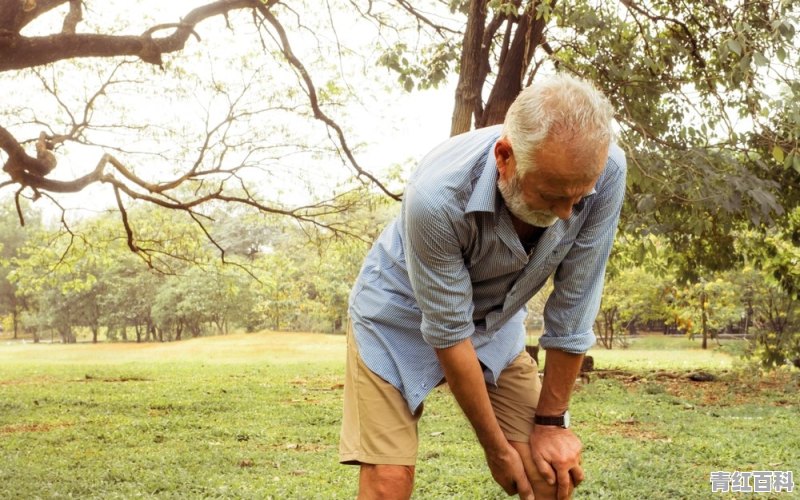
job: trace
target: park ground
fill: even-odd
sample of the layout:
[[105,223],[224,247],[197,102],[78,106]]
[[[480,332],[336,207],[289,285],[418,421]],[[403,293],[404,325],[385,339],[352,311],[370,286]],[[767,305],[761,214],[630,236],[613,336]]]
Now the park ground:
[[[0,342],[0,498],[248,498],[259,499],[354,498],[358,470],[336,463],[345,352],[344,336],[268,332],[204,338],[165,344],[118,343],[59,345]],[[700,351],[698,341],[655,335],[632,340],[628,349],[592,350],[597,370],[578,383],[571,407],[575,432],[583,439],[587,479],[574,496],[580,499],[655,499],[750,498],[744,494],[712,494],[708,477],[712,471],[791,470],[800,484],[800,373],[786,368],[766,374],[735,356],[742,349],[736,340]],[[421,440],[415,499],[500,499],[506,496],[491,480],[481,452],[464,417],[445,388],[438,389],[428,398],[420,428]],[[715,375],[714,381],[694,382],[687,375],[700,370]],[[751,498],[800,498],[796,493],[757,494]]]

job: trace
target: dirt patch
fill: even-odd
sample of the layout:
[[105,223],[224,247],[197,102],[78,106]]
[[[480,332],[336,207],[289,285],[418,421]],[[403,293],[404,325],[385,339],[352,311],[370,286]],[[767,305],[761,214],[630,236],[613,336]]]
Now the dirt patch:
[[616,421],[610,425],[604,426],[601,432],[607,434],[620,436],[631,439],[642,441],[654,441],[668,443],[673,440],[669,437],[646,427],[642,423],[635,419],[629,419]]
[[70,427],[74,424],[66,423],[59,423],[53,424],[39,423],[37,424],[14,424],[2,427],[0,427],[0,435],[4,434],[8,434],[28,432],[46,432],[57,429]]
[[643,427],[637,424],[634,425],[622,422],[618,422],[611,426],[607,427],[602,431],[606,434],[621,436],[639,441],[657,441],[663,443],[672,443],[672,438]]
[[283,450],[303,452],[321,452],[333,448],[332,445],[320,443],[296,443],[288,442],[281,444],[273,444],[268,447],[274,450]]
[[[739,405],[756,401],[769,402],[774,397],[780,406],[790,406],[800,403],[796,397],[796,389],[792,391],[791,375],[784,372],[772,372],[760,375],[744,376],[739,373],[724,371],[713,374],[714,380],[698,381],[691,379],[699,372],[675,372],[671,371],[633,372],[621,370],[600,370],[592,373],[592,379],[613,379],[618,381],[630,390],[648,392],[657,389],[682,400],[689,400],[701,405],[713,405],[720,406]],[[777,393],[786,396],[776,396]]]
[[78,379],[74,382],[135,382],[148,381],[152,380],[143,377],[135,376],[105,377],[99,377],[88,374],[86,374],[83,379]]

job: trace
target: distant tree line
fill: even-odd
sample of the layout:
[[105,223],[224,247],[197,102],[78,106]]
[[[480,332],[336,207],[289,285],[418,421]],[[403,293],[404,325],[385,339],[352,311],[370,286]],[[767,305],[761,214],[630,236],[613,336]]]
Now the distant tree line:
[[731,265],[716,270],[705,268],[687,252],[676,251],[665,238],[652,235],[635,238],[623,234],[619,237],[610,262],[601,308],[595,327],[599,342],[608,348],[625,344],[627,334],[656,326],[670,332],[702,337],[702,347],[706,348],[709,341],[724,333],[741,333],[751,340],[751,350],[767,367],[791,362],[800,367],[800,312],[798,308],[798,294],[800,290],[800,209],[796,208],[786,216],[786,224],[772,227],[764,233],[742,225],[730,235],[734,242],[732,254],[724,257]]
[[112,213],[85,220],[77,226],[46,229],[34,217],[23,229],[9,209],[1,213],[0,307],[4,328],[15,337],[24,334],[36,340],[55,335],[64,343],[76,342],[76,331],[89,332],[94,343],[103,338],[114,341],[170,341],[204,335],[225,334],[234,329],[252,331],[261,329],[342,332],[346,323],[348,295],[368,246],[364,238],[373,237],[388,216],[386,203],[377,203],[347,216],[352,219],[363,219],[362,238],[333,233],[312,233],[284,217],[274,219],[219,210],[206,226],[220,246],[212,246],[192,221],[181,218],[180,213],[154,210],[146,206],[132,212],[132,220],[144,244],[158,245],[159,252],[145,260],[130,251],[118,233]]

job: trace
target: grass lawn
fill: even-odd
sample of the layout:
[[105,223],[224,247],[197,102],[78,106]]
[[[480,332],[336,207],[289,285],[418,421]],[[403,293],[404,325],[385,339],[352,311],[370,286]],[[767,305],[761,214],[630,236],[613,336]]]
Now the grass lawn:
[[[168,344],[34,345],[0,343],[0,499],[58,498],[354,498],[358,469],[341,466],[336,462],[343,375],[344,337],[323,335],[266,333],[197,339]],[[650,499],[748,498],[742,495],[710,494],[710,471],[792,470],[800,491],[800,405],[798,372],[783,371],[767,376],[744,367],[719,348],[703,353],[685,339],[645,337],[618,351],[592,350],[597,369],[615,368],[611,374],[600,371],[576,389],[571,410],[576,433],[583,439],[587,479],[574,498]],[[428,399],[420,426],[421,444],[415,498],[505,499],[505,494],[491,481],[483,456],[465,420],[446,389],[439,389]],[[685,379],[686,371],[700,368],[718,375],[718,381],[699,383]],[[753,498],[799,498],[785,494],[755,494]]]

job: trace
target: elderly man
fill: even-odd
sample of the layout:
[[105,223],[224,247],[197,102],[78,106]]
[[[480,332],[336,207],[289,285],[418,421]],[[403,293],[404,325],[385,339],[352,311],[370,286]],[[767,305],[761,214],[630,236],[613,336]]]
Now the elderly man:
[[[445,380],[474,430],[494,479],[509,494],[518,493],[521,498],[568,498],[584,476],[580,463],[581,443],[569,428],[569,399],[583,356],[596,339],[591,329],[600,304],[605,268],[614,237],[625,188],[625,162],[623,152],[613,144],[612,109],[606,98],[587,82],[561,74],[544,80],[522,91],[508,111],[503,126],[488,127],[453,137],[428,153],[408,183],[400,215],[384,231],[369,253],[351,295],[348,349],[340,455],[341,463],[360,465],[359,498],[409,498],[412,490],[418,438],[417,427],[426,394]],[[540,384],[536,364],[525,351],[525,303],[554,275],[554,288],[544,310],[545,329],[539,344],[546,349],[546,374]]]

